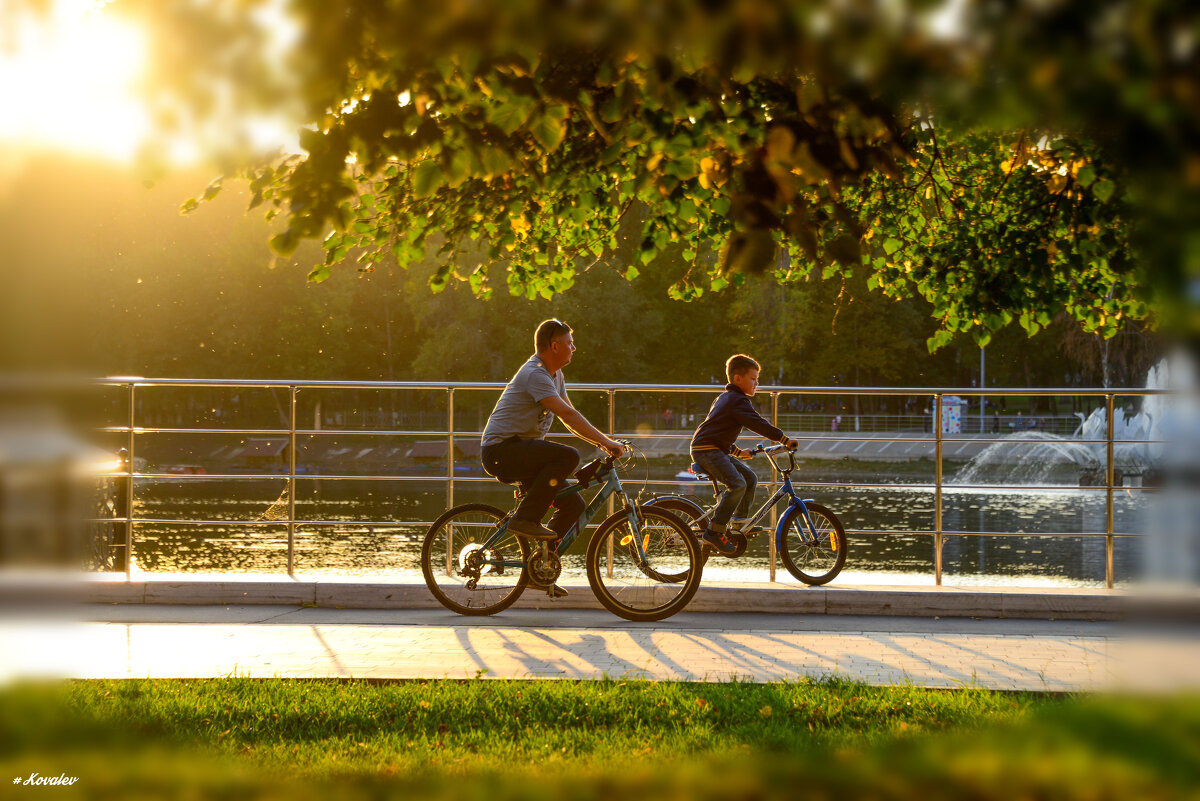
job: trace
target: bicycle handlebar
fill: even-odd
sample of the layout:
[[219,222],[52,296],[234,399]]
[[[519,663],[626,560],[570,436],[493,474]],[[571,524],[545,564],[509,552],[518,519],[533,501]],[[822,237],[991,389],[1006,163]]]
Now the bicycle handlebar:
[[[632,453],[633,445],[631,441],[625,440],[614,440],[620,443],[625,449],[627,453]],[[614,461],[619,457],[609,454],[604,459],[605,468],[612,468]]]
[[775,469],[782,471],[781,467],[775,460],[774,454],[782,451],[788,454],[790,461],[790,469],[795,469],[795,457],[796,449],[787,446],[783,444],[776,444],[766,448],[761,442],[752,453],[762,452],[765,453]]

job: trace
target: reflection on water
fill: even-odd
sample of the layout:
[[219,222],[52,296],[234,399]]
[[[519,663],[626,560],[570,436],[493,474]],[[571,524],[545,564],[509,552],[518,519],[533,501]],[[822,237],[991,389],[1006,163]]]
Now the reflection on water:
[[[946,535],[942,554],[945,584],[1102,586],[1105,578],[1105,538],[1076,535],[1105,532],[1104,493],[947,489],[943,493],[943,524],[945,531],[996,532],[993,536]],[[294,547],[296,572],[303,575],[350,576],[420,581],[419,552],[426,527],[447,507],[445,480],[412,482],[357,481],[351,482],[298,482],[296,517],[307,522],[297,525]],[[279,501],[284,482],[268,480],[233,482],[213,480],[186,484],[176,481],[138,485],[135,516],[145,519],[179,519],[217,521],[192,524],[143,522],[135,529],[135,561],[140,570],[155,572],[279,573],[287,571],[287,526],[282,524],[246,525],[249,521],[271,520],[268,510]],[[837,583],[931,583],[934,566],[933,537],[928,534],[934,527],[934,491],[890,486],[882,489],[825,490],[810,494],[836,512],[849,532],[849,560]],[[769,574],[768,543],[759,537],[737,561],[713,557],[705,571],[706,581],[767,581]],[[505,509],[513,504],[511,489],[491,482],[455,483],[454,503],[483,502]],[[1120,492],[1115,501],[1115,532],[1141,535],[1146,499],[1140,492]],[[1141,540],[1119,536],[1114,547],[1117,581],[1126,581],[1140,568]],[[567,582],[584,582],[583,554],[586,544],[582,537],[563,559]],[[776,576],[782,582],[795,583],[780,564]]]

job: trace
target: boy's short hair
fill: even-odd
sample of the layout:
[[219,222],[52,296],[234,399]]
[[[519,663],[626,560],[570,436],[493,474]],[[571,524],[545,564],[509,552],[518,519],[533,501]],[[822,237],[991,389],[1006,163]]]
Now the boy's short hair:
[[553,340],[557,337],[572,332],[572,328],[567,324],[557,319],[547,319],[540,323],[535,332],[535,351],[539,352],[544,350],[549,347]]
[[743,354],[735,354],[728,359],[726,363],[726,373],[728,380],[732,383],[734,375],[742,375],[752,370],[761,370],[761,366],[755,359]]

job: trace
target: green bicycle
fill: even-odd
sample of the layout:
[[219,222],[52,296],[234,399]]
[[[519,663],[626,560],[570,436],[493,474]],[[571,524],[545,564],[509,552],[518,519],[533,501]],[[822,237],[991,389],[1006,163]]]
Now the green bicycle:
[[[612,456],[589,462],[574,475],[577,481],[558,492],[558,497],[585,490],[594,480],[600,487],[578,520],[558,541],[529,537],[508,528],[514,511],[504,512],[493,506],[475,503],[456,506],[439,517],[427,531],[421,550],[421,568],[427,585],[434,597],[446,608],[463,615],[492,615],[510,607],[528,587],[549,591],[562,572],[562,556],[610,497],[617,496],[621,508],[602,522],[586,549],[586,573],[593,593],[606,609],[630,621],[658,621],[684,609],[700,585],[702,566],[700,546],[688,529],[670,512],[632,504],[622,486]],[[524,493],[518,484],[517,498]]]

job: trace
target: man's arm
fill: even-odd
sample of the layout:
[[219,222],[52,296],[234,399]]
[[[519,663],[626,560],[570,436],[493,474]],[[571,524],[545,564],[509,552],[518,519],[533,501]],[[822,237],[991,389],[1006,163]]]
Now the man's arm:
[[571,432],[582,439],[596,445],[611,455],[619,456],[624,453],[624,446],[620,443],[613,440],[598,430],[576,409],[560,396],[550,396],[539,401],[543,406],[556,415]]

